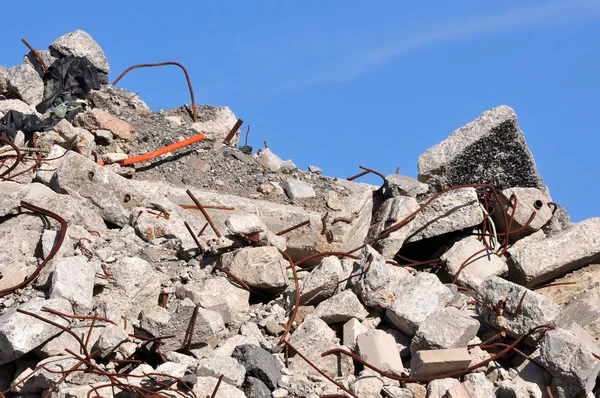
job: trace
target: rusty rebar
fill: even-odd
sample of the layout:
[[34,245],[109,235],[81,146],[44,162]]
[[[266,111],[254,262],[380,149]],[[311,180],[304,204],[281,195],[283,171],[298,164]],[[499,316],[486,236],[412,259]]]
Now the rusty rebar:
[[54,246],[48,255],[40,265],[36,269],[36,270],[23,281],[17,285],[1,290],[0,291],[0,297],[3,297],[14,292],[14,291],[27,285],[36,279],[42,270],[53,258],[61,247],[66,236],[67,228],[67,224],[65,220],[54,212],[38,207],[26,202],[22,201],[20,203],[21,207],[52,218],[60,223],[60,230],[58,237]]
[[370,173],[368,172],[370,171],[364,171],[362,172],[357,174],[353,176],[347,177],[348,182],[349,181],[353,181],[353,180],[363,176]]
[[243,120],[239,118],[233,127],[227,135],[223,141],[223,143],[225,143],[229,144],[231,140],[239,129],[243,123]]
[[280,343],[284,342],[292,327],[296,317],[298,309],[300,305],[300,290],[296,268],[294,263],[290,256],[281,249],[277,248],[281,255],[285,257],[290,264],[294,280],[295,290],[295,300],[294,307],[290,316],[290,318],[284,329],[285,330],[280,339]]
[[190,321],[189,330],[189,334],[186,345],[184,351],[185,355],[189,354],[191,347],[197,319],[198,313],[200,306],[199,304],[196,304]]
[[198,200],[192,193],[188,188],[186,192],[188,195],[193,201],[201,212],[219,239],[223,236],[221,234],[204,208],[200,203]]
[[211,398],[215,398],[222,381],[224,377],[224,376],[222,373],[219,378],[211,395]]
[[109,319],[101,317],[95,316],[74,315],[66,314],[48,307],[42,306],[41,309],[47,312],[64,317],[73,319],[86,320],[91,320],[102,321],[110,323],[116,326],[119,326],[115,322]]
[[192,237],[194,241],[201,253],[202,254],[206,253],[205,252],[200,242],[187,221],[184,221],[184,224],[186,228]]
[[49,70],[48,69],[48,67],[38,52],[23,38],[21,38],[21,40],[30,50],[33,53],[40,63],[44,70],[45,71]]
[[219,266],[215,265],[210,272],[214,272],[214,270],[217,270],[224,273],[228,276],[230,277],[244,289],[265,299],[267,298],[267,296],[251,288],[240,278],[234,274],[230,271]]
[[9,140],[2,137],[0,137],[0,142],[3,142],[12,147],[12,148],[16,153],[16,158],[14,162],[7,170],[0,174],[0,179],[5,179],[4,176],[10,174],[10,172],[16,168],[21,161],[21,152],[16,144]]
[[359,164],[359,168],[360,168],[368,172],[376,175],[383,179],[383,181],[385,181],[386,177],[381,173],[370,168],[360,165]]
[[171,65],[177,66],[183,70],[188,86],[191,98],[193,118],[193,122],[196,123],[197,121],[197,112],[195,100],[194,93],[190,77],[185,67],[181,64],[177,62],[161,62],[163,63],[145,64],[140,64],[134,65],[128,68],[123,72],[113,81],[111,85],[114,86],[130,71],[137,68],[156,67]]
[[537,290],[550,287],[557,286],[570,285],[574,285],[578,283],[576,282],[557,282],[555,283],[551,283],[544,285],[539,286],[531,288],[531,290]]
[[310,220],[306,220],[306,221],[300,223],[288,228],[276,233],[277,236],[280,236],[288,233],[294,230],[302,227],[306,225],[310,225]]

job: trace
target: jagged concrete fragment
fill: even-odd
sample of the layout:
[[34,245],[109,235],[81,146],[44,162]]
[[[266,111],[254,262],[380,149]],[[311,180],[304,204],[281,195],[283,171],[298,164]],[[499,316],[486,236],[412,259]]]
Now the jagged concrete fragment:
[[[227,106],[223,107],[216,107],[209,105],[197,106],[198,110],[198,122],[192,123],[190,127],[199,133],[205,133],[208,139],[211,139],[217,141],[223,141],[237,122],[237,119],[234,113]],[[239,128],[229,143],[236,146],[240,139],[240,131]]]
[[447,378],[443,379],[439,379],[431,381],[427,386],[427,394],[426,398],[447,398],[447,394],[448,390],[454,387],[459,385],[461,383],[457,379],[451,378]]
[[511,276],[516,282],[530,287],[536,286],[588,264],[600,260],[600,217],[585,220],[575,224],[570,228],[546,239],[509,249],[509,266],[511,270]]
[[44,90],[44,83],[38,74],[32,66],[27,64],[22,64],[9,68],[7,80],[9,90],[13,92],[26,103],[31,106],[35,106],[42,101]]
[[310,305],[317,304],[324,300],[328,299],[334,295],[339,289],[341,280],[346,276],[340,260],[335,256],[327,256],[322,259],[320,264],[304,279],[300,293],[300,299],[301,305]]
[[[199,397],[210,397],[213,393],[217,384],[219,378],[211,377],[198,377],[197,381],[194,385],[193,390],[194,394]],[[239,389],[229,384],[225,383],[221,383],[219,388],[213,398],[246,398],[246,394]]]
[[484,215],[480,207],[475,188],[458,188],[450,191],[439,196],[420,212],[415,217],[410,223],[411,232],[405,241],[412,242],[461,230],[475,226],[479,224],[483,221]]
[[50,49],[56,51],[64,56],[81,57],[85,57],[101,72],[108,74],[110,71],[109,65],[102,49],[94,39],[86,32],[82,30],[76,30],[76,31],[68,33],[60,37],[50,44]]
[[278,362],[276,358],[267,351],[254,345],[248,344],[237,346],[232,354],[232,358],[241,364],[245,370],[246,374],[260,380],[272,391],[277,388],[281,375],[282,365]]
[[49,294],[49,298],[64,298],[70,302],[76,315],[87,315],[92,309],[95,272],[95,268],[90,264],[85,256],[59,258],[52,273]]
[[156,306],[148,310],[143,312],[141,316],[140,327],[155,336],[174,335],[177,337],[168,340],[162,348],[164,350],[176,350],[182,348],[190,339],[186,340],[187,334],[194,312],[196,312],[196,322],[194,328],[194,333],[191,337],[192,347],[196,347],[200,344],[210,344],[214,346],[218,337],[226,329],[222,317],[218,312],[205,309],[198,306],[197,311],[195,304],[190,300],[185,298],[177,307],[173,313],[170,313],[163,308]]
[[464,380],[470,382],[470,383],[478,397],[494,397],[494,384],[488,380],[484,373],[480,372],[474,372],[464,376]]
[[600,283],[593,288],[579,295],[565,306],[563,308],[556,321],[556,325],[565,329],[569,329],[574,323],[581,327],[595,339],[600,339]]
[[315,197],[316,193],[311,185],[303,181],[294,179],[287,179],[281,183],[281,185],[288,197],[293,200],[306,199]]
[[268,148],[266,148],[258,151],[255,156],[257,159],[259,164],[273,172],[277,172],[282,168],[283,160],[275,154]]
[[[331,183],[331,189],[345,193],[339,197],[342,204],[342,210],[330,212],[326,226],[333,236],[333,240],[329,242],[326,235],[322,235],[322,222],[323,214],[300,206],[296,206],[279,204],[268,201],[245,198],[215,192],[193,189],[192,192],[203,205],[210,206],[222,206],[235,207],[235,211],[209,211],[210,216],[220,230],[224,230],[224,221],[233,214],[237,213],[256,214],[267,226],[270,231],[277,232],[282,231],[292,226],[307,221],[311,223],[283,235],[286,240],[287,252],[295,261],[317,252],[330,251],[349,251],[363,244],[370,225],[373,202],[371,186],[340,180]],[[172,202],[181,205],[195,205],[187,194],[185,188],[178,187],[161,182],[137,181],[131,181],[138,189],[153,197],[167,198]],[[332,222],[335,217],[349,217],[352,222]]]
[[[521,286],[498,277],[493,276],[486,279],[481,283],[478,292],[478,297],[483,304],[478,303],[476,307],[479,314],[483,320],[492,326],[505,331],[514,338],[527,333],[532,329],[540,325],[553,323],[560,313],[560,307],[550,300],[540,294]],[[489,306],[497,306],[502,301],[506,302],[502,313],[490,309]],[[535,341],[539,339],[540,333],[536,332],[529,337]]]
[[233,252],[223,254],[219,259],[219,265],[233,273],[252,288],[262,289],[272,291],[284,291],[289,282],[287,277],[286,266],[290,264],[279,252],[276,247],[269,246],[265,247],[248,247],[237,250]]
[[403,292],[404,286],[408,286],[414,279],[411,273],[407,269],[399,267],[395,267],[385,262],[385,258],[373,248],[367,245],[362,251],[359,266],[353,273],[355,275],[360,275],[360,277],[356,277],[351,280],[355,293],[360,297],[364,299],[367,306],[378,308],[388,308],[395,300],[397,296]]
[[395,197],[406,196],[416,198],[427,193],[429,189],[428,185],[420,182],[418,180],[408,176],[397,174],[391,174],[386,176],[385,183],[384,181],[385,195],[390,198]]
[[386,314],[392,324],[408,336],[414,336],[421,323],[434,313],[438,309],[447,305],[454,295],[449,288],[441,283],[437,276],[427,273],[419,273],[411,282],[403,287],[402,291],[396,294],[396,298],[393,304],[387,309]]
[[51,180],[54,175],[56,170],[65,158],[62,156],[68,150],[58,145],[52,145],[47,156],[51,160],[45,161],[44,167],[36,169],[36,175],[35,180],[42,183],[46,185],[50,185]]
[[124,342],[128,339],[128,332],[120,326],[116,326],[111,324],[107,324],[103,329],[102,333],[99,337],[97,341],[92,347],[93,347],[92,351],[100,350],[98,354],[102,359],[110,355]]
[[43,311],[41,308],[45,306],[64,313],[73,314],[70,303],[62,298],[46,300],[38,298],[34,298],[19,306],[10,309],[0,317],[0,365],[10,362],[20,357],[29,352],[47,340],[61,333],[61,329],[22,313],[17,312],[17,309],[28,311],[48,319],[65,327],[69,326],[71,320]]
[[549,372],[565,381],[570,391],[577,395],[590,393],[594,387],[596,379],[600,371],[600,362],[596,359],[591,351],[573,334],[567,331],[560,329],[547,331],[540,343],[540,360],[542,364]]
[[236,387],[240,387],[244,381],[246,371],[245,367],[238,362],[235,358],[227,357],[222,357],[214,356],[216,357],[201,359],[198,363],[196,374],[199,376],[203,376],[220,377],[220,374],[224,376],[223,381]]
[[[536,188],[528,188],[517,187],[504,190],[502,193],[510,200],[512,196],[516,197],[516,208],[513,208],[500,194],[499,197],[500,202],[494,202],[494,208],[493,219],[498,232],[505,232],[506,228],[505,221],[501,207],[502,205],[508,220],[512,219],[511,231],[519,230],[528,225],[525,229],[516,233],[511,233],[511,240],[513,241],[533,233],[541,229],[552,217],[552,207],[548,205],[549,197],[540,190]],[[536,215],[531,222],[529,221],[534,211]]]
[[448,307],[436,311],[423,322],[421,324],[412,340],[410,347],[413,356],[418,350],[458,348],[466,347],[471,340],[476,336],[480,326],[478,321],[472,318],[464,312],[452,307]]
[[10,110],[14,110],[22,113],[26,115],[31,114],[37,114],[34,106],[31,106],[24,102],[18,99],[5,99],[0,101],[0,113],[7,114]]
[[343,329],[343,344],[350,349],[354,350],[356,346],[358,336],[362,334],[367,332],[369,329],[365,326],[356,318],[352,318],[344,324]]
[[411,376],[415,377],[439,375],[454,371],[466,369],[470,364],[472,359],[466,348],[458,348],[454,349],[428,350],[419,351],[411,358]]
[[358,377],[350,386],[350,390],[358,396],[366,398],[377,398],[381,397],[380,393],[383,388],[384,384],[383,380],[379,376],[373,375],[367,375]]
[[194,281],[177,287],[176,293],[178,298],[189,298],[193,303],[201,305],[203,308],[210,309],[221,304],[225,304],[229,305],[232,311],[239,312],[247,311],[250,307],[249,302],[250,293],[246,290],[238,287],[234,285],[225,277],[218,276],[205,279],[198,282]]
[[[379,236],[384,230],[401,221],[420,207],[415,198],[404,196],[391,198],[386,200],[377,211],[368,234],[369,239],[373,239]],[[374,243],[373,247],[381,253],[386,258],[393,258],[400,249],[411,232],[412,221]]]
[[[483,243],[474,236],[469,236],[453,244],[451,248],[445,253],[441,257],[442,264],[445,266],[450,278],[454,279],[460,268],[464,264],[467,259],[471,258],[464,266],[458,275],[457,282],[462,285],[467,286],[473,289],[477,290],[484,279],[490,276],[500,276],[508,271],[508,266],[500,257],[486,249]],[[479,252],[475,257],[470,257]]]
[[0,217],[3,217],[9,214],[16,214],[20,205],[21,200],[25,198],[29,192],[29,188],[25,185],[19,183],[8,181],[0,181]]
[[478,395],[474,388],[468,380],[456,386],[449,389],[447,393],[447,398],[478,398]]
[[336,323],[345,322],[353,318],[356,318],[361,321],[367,317],[368,312],[355,294],[349,290],[345,290],[320,303],[316,308],[313,314],[329,324]]
[[[332,355],[321,357],[320,353],[336,348],[345,348],[338,344],[338,340],[334,331],[328,327],[326,323],[320,319],[311,315],[298,327],[290,337],[289,342],[300,352],[331,377],[336,377],[340,375],[347,376],[354,373],[354,366],[351,358],[343,355],[339,357]],[[290,360],[289,367],[295,374],[312,375],[319,374],[299,356],[290,349]]]
[[357,344],[358,349],[361,359],[384,371],[392,373],[396,375],[401,375],[405,370],[394,337],[390,334],[382,330],[371,329],[364,333],[358,335]]
[[253,214],[233,214],[225,220],[225,224],[228,228],[231,233],[235,235],[243,234],[246,235],[255,235],[264,236],[268,230],[266,226],[262,220],[257,216]]
[[516,114],[510,107],[503,105],[485,112],[476,120],[455,131],[445,140],[429,149],[418,158],[418,180],[435,187],[438,191],[456,185],[483,183],[488,183],[499,189],[505,189],[513,187],[536,187],[546,192],[546,188],[536,168],[534,160],[518,124]]

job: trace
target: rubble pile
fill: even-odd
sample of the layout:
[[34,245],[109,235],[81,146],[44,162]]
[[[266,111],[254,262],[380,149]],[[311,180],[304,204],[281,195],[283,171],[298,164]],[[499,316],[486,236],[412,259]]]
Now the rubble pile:
[[[228,108],[196,105],[152,112],[138,96],[108,83],[109,64],[100,46],[86,33],[80,30],[60,37],[45,50],[29,52],[21,65],[0,69],[0,328],[0,397],[71,397],[108,396],[441,398],[474,397],[599,397],[600,344],[600,218],[570,224],[566,211],[551,200],[512,109],[504,105],[487,111],[420,156],[418,179],[396,174],[386,176],[361,165],[365,172],[345,180],[327,177],[315,166],[304,172],[266,148],[256,151],[241,142],[240,122]],[[352,181],[369,172],[382,176],[381,187]]]

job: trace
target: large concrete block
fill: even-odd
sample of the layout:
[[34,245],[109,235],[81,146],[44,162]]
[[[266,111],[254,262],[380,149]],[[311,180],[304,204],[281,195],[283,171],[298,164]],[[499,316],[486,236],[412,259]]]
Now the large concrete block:
[[533,242],[527,245],[516,245],[508,251],[510,257],[508,264],[510,268],[511,276],[516,282],[530,287],[536,286],[588,264],[600,260],[600,218],[591,218],[575,224],[570,228],[544,240]]
[[68,33],[60,37],[50,44],[50,49],[54,50],[64,56],[79,57],[85,57],[101,72],[108,74],[110,71],[109,65],[106,57],[102,49],[98,44],[87,32],[80,30],[76,30],[76,31]]
[[411,359],[411,377],[417,377],[439,375],[468,368],[472,359],[466,348],[457,348],[455,349],[431,350],[422,350],[417,352]]
[[[419,208],[419,205],[414,198],[405,196],[391,198],[386,200],[377,211],[372,224],[369,230],[369,239],[374,239],[386,229],[396,223],[401,221]],[[386,258],[392,259],[401,248],[407,237],[411,234],[412,222],[406,225],[374,243],[373,246],[376,249]]]
[[[508,271],[508,267],[503,259],[488,250],[487,249],[469,260],[461,271],[457,279],[458,283],[476,290],[484,279],[490,276],[500,276]],[[445,266],[450,278],[454,278],[463,263],[473,255],[485,248],[484,244],[474,236],[469,236],[453,244],[451,248],[445,253],[441,257],[442,264]]]
[[92,309],[95,272],[95,268],[91,262],[90,264],[85,256],[78,256],[74,257],[68,257],[57,260],[54,270],[52,273],[49,294],[49,298],[63,298],[69,301],[72,305],[76,315],[87,315]]
[[419,157],[418,165],[419,181],[432,185],[439,191],[450,186],[479,183],[488,183],[500,189],[515,187],[536,187],[546,192],[546,188],[536,168],[534,159],[527,145],[523,134],[519,127],[516,114],[510,107],[504,105],[484,112],[480,117],[454,132],[445,140],[429,149]]
[[390,321],[400,330],[407,335],[414,336],[417,330],[422,323],[437,310],[446,306],[453,296],[451,290],[440,281],[434,274],[424,273],[419,273],[410,283],[403,287],[401,291],[396,294],[396,298],[392,306],[387,309],[386,314]]
[[357,346],[361,359],[382,370],[393,374],[400,375],[405,371],[394,337],[382,330],[371,329],[366,332],[359,335],[357,339]]
[[223,254],[219,259],[219,265],[228,270],[245,282],[249,287],[273,291],[284,291],[289,282],[287,276],[286,267],[290,264],[281,254],[276,247],[270,246],[263,247],[247,247],[228,253]]
[[[478,298],[484,304],[478,303],[476,307],[479,314],[487,323],[496,328],[506,331],[510,336],[517,337],[527,333],[532,329],[540,325],[553,323],[560,313],[560,307],[552,301],[541,295],[524,287],[495,276],[485,279],[481,284],[478,291]],[[490,306],[497,306],[501,302],[505,303],[502,313],[491,309]],[[534,342],[539,339],[541,332],[537,331],[531,337]]]
[[[517,187],[507,189],[501,192],[510,200],[513,194],[517,200],[516,210],[500,195],[499,202],[495,202],[493,217],[498,232],[505,232],[507,228],[501,208],[503,206],[509,221],[512,216],[511,232],[520,229],[526,225],[528,225],[524,230],[515,234],[511,234],[511,241],[518,239],[531,234],[541,229],[552,217],[552,209],[548,204],[550,198],[543,192],[536,188],[526,188]],[[528,223],[534,211],[536,215],[529,224]]]
[[355,294],[349,290],[345,290],[320,303],[315,309],[313,315],[318,317],[325,321],[327,324],[345,322],[353,318],[356,318],[361,321],[367,317],[368,312]]

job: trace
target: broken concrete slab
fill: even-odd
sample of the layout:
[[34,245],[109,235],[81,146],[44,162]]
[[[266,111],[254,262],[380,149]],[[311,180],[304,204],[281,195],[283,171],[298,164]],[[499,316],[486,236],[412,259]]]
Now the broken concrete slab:
[[[464,264],[464,266],[458,275],[457,282],[462,285],[477,290],[484,279],[490,276],[499,276],[508,272],[508,267],[504,260],[494,253],[487,250],[483,243],[474,236],[469,236],[453,244],[451,248],[441,256],[441,262],[445,266],[450,278],[454,279],[460,268]],[[481,253],[472,258],[472,256],[479,252]],[[470,261],[464,262],[471,257]]]
[[434,187],[439,191],[452,186],[465,184],[488,183],[499,189],[505,189],[513,187],[534,187],[546,192],[546,188],[536,168],[534,159],[527,145],[523,134],[519,127],[516,114],[510,107],[503,105],[485,112],[477,119],[455,131],[445,140],[429,149],[418,158],[418,180]]
[[415,216],[414,220],[410,222],[409,226],[411,231],[409,235],[406,239],[407,242],[412,242],[470,228],[483,223],[484,215],[480,207],[477,195],[475,188],[458,188],[445,193],[434,199],[431,203]]
[[356,347],[357,341],[358,336],[362,334],[367,332],[369,329],[365,326],[356,318],[352,318],[344,324],[343,329],[343,344],[351,350],[353,351]]
[[[190,127],[198,133],[205,133],[207,138],[218,142],[223,141],[237,122],[237,118],[228,106],[222,107],[217,107],[209,105],[201,105],[196,107],[198,108],[198,122],[192,123]],[[240,134],[240,130],[238,129],[236,133],[232,138],[230,142],[233,146],[239,144]]]
[[575,224],[570,228],[546,239],[534,242],[527,245],[519,245],[508,250],[509,258],[508,263],[512,278],[518,283],[530,287],[539,285],[552,279],[577,269],[587,264],[600,260],[600,218],[591,218]]
[[281,185],[287,195],[290,199],[295,200],[307,199],[315,197],[316,193],[311,185],[303,181],[294,179],[288,179],[280,183]]
[[236,358],[216,356],[212,358],[199,359],[195,373],[199,376],[209,376],[219,378],[222,374],[224,377],[222,381],[236,387],[240,387],[244,381],[246,373],[246,368],[236,360]]
[[42,101],[44,93],[44,83],[38,74],[32,66],[27,64],[21,64],[8,69],[7,84],[8,82],[8,89],[17,95],[22,100],[30,106],[35,106]]
[[77,115],[74,121],[74,125],[78,127],[82,127],[88,130],[95,130],[99,129],[103,130],[107,130],[111,132],[115,138],[128,141],[132,139],[132,133],[136,130],[133,126],[111,114],[98,108],[94,108],[84,113]]
[[17,312],[17,309],[28,311],[48,319],[56,323],[65,327],[69,326],[70,320],[42,310],[41,307],[47,307],[64,313],[73,314],[70,303],[66,300],[60,298],[47,300],[38,298],[34,298],[17,307],[12,308],[0,317],[0,365],[10,362],[20,357],[29,352],[47,340],[61,333],[61,329],[42,321],[36,319],[28,315]]
[[367,317],[368,312],[355,294],[349,290],[345,290],[320,303],[315,309],[313,315],[319,317],[328,324],[345,322],[353,318],[356,318],[361,321]]
[[50,44],[49,48],[57,52],[63,56],[80,57],[85,57],[101,72],[107,74],[111,71],[105,55],[102,49],[94,39],[86,32],[82,30],[76,30],[76,31],[68,33],[60,37]]
[[570,391],[577,395],[590,393],[594,387],[598,375],[600,371],[600,362],[596,359],[591,351],[587,349],[575,335],[563,329],[548,330],[540,342],[540,360],[542,364],[549,372],[563,380]]
[[353,275],[361,275],[356,277],[351,278],[350,282],[353,283],[353,288],[356,294],[364,300],[367,306],[377,308],[388,308],[395,301],[397,296],[402,293],[404,287],[410,285],[414,278],[409,270],[403,268],[394,266],[386,263],[385,258],[373,248],[367,245],[361,252],[361,259],[358,268],[353,271]]
[[286,268],[289,263],[279,252],[276,247],[269,246],[267,247],[247,247],[228,253],[223,254],[219,259],[218,264],[223,268],[231,272],[253,288],[261,289],[271,291],[284,291],[289,282],[287,275]]
[[464,312],[452,307],[448,307],[436,311],[424,321],[420,325],[410,345],[411,354],[413,355],[420,350],[457,348],[466,347],[472,339],[476,336],[480,326],[479,322]]
[[[477,312],[485,322],[498,329],[504,330],[513,337],[518,337],[527,333],[535,327],[545,324],[552,324],[560,313],[560,306],[541,295],[524,287],[494,276],[485,279],[481,284],[478,291],[478,299],[482,301],[476,305]],[[505,301],[503,310],[500,314],[489,306],[496,306]],[[530,341],[536,341],[540,338],[542,333],[536,332],[530,336]]]
[[[377,211],[370,228],[368,236],[369,240],[374,239],[389,227],[403,220],[419,208],[419,205],[415,198],[405,196],[386,199]],[[412,222],[397,230],[392,232],[376,242],[372,245],[376,249],[386,258],[392,259],[401,248],[407,237],[411,234]]]
[[405,196],[406,197],[418,198],[427,193],[429,189],[428,185],[408,176],[397,174],[391,174],[386,176],[384,184],[385,194],[388,198]]
[[[522,230],[516,233],[511,233],[511,241],[515,241],[523,237],[531,234],[541,229],[552,217],[552,207],[547,203],[551,200],[545,193],[536,188],[528,188],[517,187],[504,190],[502,193],[510,200],[512,196],[516,197],[516,208],[513,208],[500,194],[499,197],[500,202],[494,202],[494,208],[493,219],[498,232],[505,232],[507,228],[503,214],[507,215],[507,220],[512,219],[511,231]],[[530,223],[531,216],[535,211],[535,216]],[[504,207],[504,213],[501,207]]]
[[364,333],[358,335],[356,343],[361,359],[371,364],[379,369],[399,376],[403,374],[405,370],[398,350],[396,346],[396,341],[392,335],[382,330],[371,329]]
[[93,302],[93,293],[94,287],[95,269],[85,256],[76,256],[57,259],[51,278],[49,293],[49,299],[60,298],[68,300],[71,304],[76,315],[88,315],[92,308]]
[[300,301],[301,305],[315,305],[333,296],[339,289],[341,280],[346,276],[340,260],[335,256],[328,256],[323,258],[317,267],[304,278],[300,294]]
[[232,311],[239,312],[247,311],[250,307],[249,303],[250,293],[246,290],[238,287],[233,284],[225,277],[217,276],[198,281],[193,281],[184,285],[178,286],[176,291],[177,297],[182,299],[186,297],[190,299],[193,303],[201,305],[204,308],[210,309],[224,303],[229,305]]
[[393,325],[408,336],[414,336],[421,324],[438,309],[445,307],[452,298],[453,294],[449,288],[440,282],[437,276],[433,274],[425,273],[420,272],[411,281],[411,282],[403,287],[402,291],[396,294],[396,298],[394,302],[386,311],[386,315]]
[[468,368],[472,359],[466,348],[457,348],[453,349],[427,350],[418,351],[411,359],[411,377],[421,377],[439,375]]

